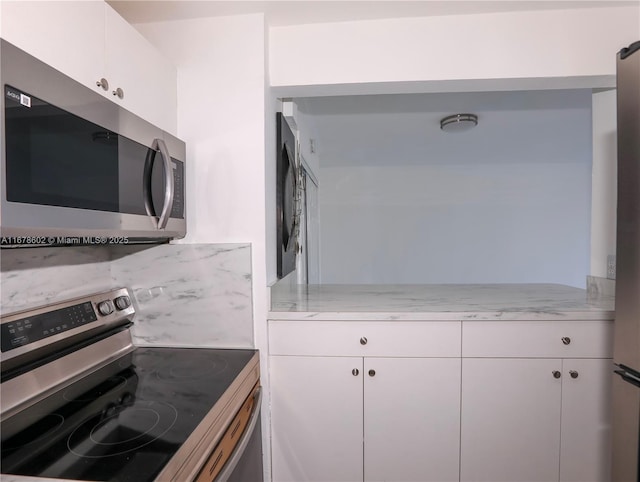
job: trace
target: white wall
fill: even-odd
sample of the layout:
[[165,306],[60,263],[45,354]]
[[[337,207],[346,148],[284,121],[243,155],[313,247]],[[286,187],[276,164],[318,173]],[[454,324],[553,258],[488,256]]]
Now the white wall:
[[[517,88],[548,88],[602,86],[614,86],[615,52],[637,39],[640,28],[639,7],[598,8],[395,19],[274,27],[270,28],[270,72],[272,85],[289,95],[315,95],[319,92],[345,93],[353,84],[370,83],[357,89],[385,89],[377,83],[397,83],[401,85],[386,85],[387,92],[426,91],[431,89],[470,90],[474,84],[465,81],[483,82],[479,89],[486,90]],[[295,90],[295,86],[317,86],[313,89]],[[332,89],[317,89],[322,85],[336,87]]]
[[[319,158],[320,146],[318,142],[318,136],[317,129],[314,122],[314,116],[308,115],[304,106],[306,99],[297,99],[293,102],[294,108],[294,113],[298,129],[300,148],[300,153],[305,160],[313,175],[317,177],[319,169]],[[314,152],[311,152],[311,140],[314,144]]]
[[[253,300],[253,331],[256,347],[264,350],[261,359],[261,374],[264,385],[268,386],[268,375],[266,349],[266,320],[268,308],[266,226],[266,200],[275,197],[268,193],[265,182],[271,175],[266,166],[270,146],[274,146],[270,137],[275,135],[274,123],[269,116],[275,108],[275,97],[269,95],[267,73],[267,31],[263,14],[207,18],[135,25],[141,32],[176,65],[178,72],[178,134],[187,144],[187,236],[182,243],[221,243],[250,242]],[[268,393],[265,393],[262,431],[269,441]],[[269,460],[265,458],[265,472],[270,471]]]
[[[420,95],[309,99],[307,103],[315,118],[321,148],[320,173],[320,230],[321,282],[326,283],[498,283],[552,282],[584,287],[589,270],[591,163],[591,91],[561,91]],[[479,115],[479,125],[469,133],[445,134],[439,128],[439,119],[450,113],[470,111]]]
[[187,237],[181,242],[198,243],[250,242],[252,246],[252,268],[254,280],[254,314],[257,320],[266,320],[265,225],[265,83],[265,26],[263,14],[240,16],[208,18],[136,25],[140,31],[175,64],[178,70],[178,134],[187,144]]
[[592,191],[591,252],[591,275],[607,278],[607,256],[616,254],[617,179],[617,169],[616,90],[593,93],[592,123],[593,135],[593,168]]
[[137,25],[140,31],[168,56],[178,69],[178,134],[187,144],[187,186],[188,232],[185,242],[229,242],[253,240],[259,236],[262,242],[264,230],[264,204],[259,193],[264,193],[265,92],[264,19],[262,15],[242,16],[200,19]]

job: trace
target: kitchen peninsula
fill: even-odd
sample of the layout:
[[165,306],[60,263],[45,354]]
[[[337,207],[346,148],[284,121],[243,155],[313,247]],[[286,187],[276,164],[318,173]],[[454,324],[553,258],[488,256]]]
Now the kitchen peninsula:
[[532,481],[608,481],[610,466],[610,393],[614,296],[588,297],[586,290],[555,284],[493,284],[485,285],[322,285],[273,288],[269,326],[269,357],[272,405],[273,482],[303,480]]

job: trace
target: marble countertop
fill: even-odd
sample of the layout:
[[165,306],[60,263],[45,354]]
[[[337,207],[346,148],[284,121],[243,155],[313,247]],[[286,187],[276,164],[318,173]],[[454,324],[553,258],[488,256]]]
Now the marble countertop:
[[614,316],[614,296],[588,297],[586,290],[557,284],[474,284],[462,285],[436,285],[303,285],[273,288],[269,319],[278,320],[515,320],[612,320]]

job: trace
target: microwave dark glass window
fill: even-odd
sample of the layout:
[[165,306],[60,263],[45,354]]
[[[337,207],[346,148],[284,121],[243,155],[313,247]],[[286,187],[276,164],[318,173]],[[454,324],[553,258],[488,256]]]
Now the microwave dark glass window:
[[[7,85],[5,90],[6,174],[7,200],[15,202],[144,215],[159,215],[163,208],[165,185],[164,164],[160,155],[145,146]],[[171,212],[173,218],[184,218],[184,163],[172,158],[174,174],[174,202]],[[144,179],[146,163],[151,174],[149,190],[151,195],[150,213],[145,206]]]
[[[9,201],[112,211],[118,211],[118,144],[116,135],[95,124],[82,119],[32,96],[28,96],[30,107],[26,106],[22,96],[29,95],[5,85],[5,122],[7,197]],[[11,94],[17,92],[18,98]]]

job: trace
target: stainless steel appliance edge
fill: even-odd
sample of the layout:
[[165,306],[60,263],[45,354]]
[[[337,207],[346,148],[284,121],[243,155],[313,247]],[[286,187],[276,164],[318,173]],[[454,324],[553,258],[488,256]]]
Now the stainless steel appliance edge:
[[617,118],[618,164],[617,259],[614,337],[614,362],[616,366],[613,383],[613,429],[612,482],[640,482],[640,265],[640,40],[617,53]]
[[[0,82],[2,90],[0,97],[1,166],[0,199],[0,229],[3,240],[1,247],[22,247],[21,243],[14,241],[18,238],[27,237],[43,242],[28,242],[25,247],[78,244],[95,244],[95,238],[107,239],[104,244],[121,244],[124,236],[128,242],[161,242],[165,240],[184,237],[186,233],[186,195],[181,188],[178,194],[182,199],[183,218],[168,217],[166,211],[169,205],[165,202],[163,211],[166,217],[136,214],[21,202],[7,201],[7,163],[6,154],[5,85],[10,85],[30,93],[70,113],[149,148],[163,144],[171,157],[185,163],[186,146],[183,141],[155,126],[16,47],[4,39],[0,39]],[[139,187],[142,198],[143,186],[141,182]],[[162,226],[161,220],[166,220],[166,224]],[[171,161],[164,159],[165,165]]]

